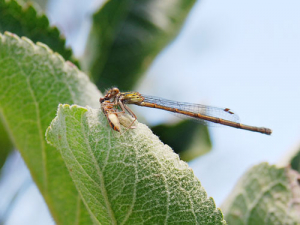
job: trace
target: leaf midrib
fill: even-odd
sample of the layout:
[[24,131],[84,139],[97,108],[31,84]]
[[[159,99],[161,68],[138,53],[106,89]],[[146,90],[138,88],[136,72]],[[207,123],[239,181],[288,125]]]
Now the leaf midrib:
[[[95,167],[100,180],[100,185],[98,184],[102,193],[107,210],[108,213],[111,219],[112,224],[117,224],[117,222],[113,211],[109,200],[108,198],[107,191],[105,187],[103,175],[100,169],[94,154],[92,150],[87,137],[86,138],[86,133],[87,133],[84,127],[83,119],[87,118],[85,116],[81,116],[81,128],[83,132],[82,132],[84,136],[84,140],[86,144],[87,148],[87,150],[90,154],[92,158],[91,159],[91,160]],[[99,222],[100,224],[100,221]]]

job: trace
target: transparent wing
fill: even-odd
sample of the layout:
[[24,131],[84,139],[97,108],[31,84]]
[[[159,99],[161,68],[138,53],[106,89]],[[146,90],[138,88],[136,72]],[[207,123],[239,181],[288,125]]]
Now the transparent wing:
[[[221,108],[197,104],[183,102],[179,102],[165,99],[157,97],[145,95],[141,95],[145,98],[143,102],[153,103],[162,106],[170,108],[174,108],[190,112],[204,115],[208,116],[222,119],[234,122],[239,123],[239,117],[229,109],[227,108]],[[204,120],[199,118],[181,114],[180,113],[172,112],[174,114],[179,117],[184,118],[192,119],[198,122],[203,123],[207,125],[217,125],[216,123],[205,121]],[[164,109],[168,111],[170,110]]]

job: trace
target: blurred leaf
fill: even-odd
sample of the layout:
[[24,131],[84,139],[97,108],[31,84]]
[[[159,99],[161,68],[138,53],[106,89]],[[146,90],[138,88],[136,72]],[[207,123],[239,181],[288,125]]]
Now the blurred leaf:
[[54,53],[46,46],[42,44],[35,45],[29,40],[25,38],[21,39],[14,34],[6,33],[0,37],[0,113],[5,121],[14,144],[20,152],[30,171],[32,176],[44,198],[57,224],[91,224],[90,217],[80,198],[72,180],[59,152],[54,148],[46,143],[45,138],[45,133],[46,129],[56,113],[57,105],[62,102],[71,104],[75,103],[83,105],[90,105],[94,107],[99,107],[98,102],[100,95],[97,89],[89,80],[86,75],[80,72],[74,65],[69,62],[65,62],[60,55]]
[[52,122],[46,133],[47,140],[59,149],[75,184],[89,212],[97,224],[226,224],[220,210],[216,208],[212,198],[208,198],[204,189],[187,164],[179,159],[169,146],[163,144],[145,125],[136,123],[137,128],[121,134],[113,130],[108,126],[107,121],[100,109],[85,108],[74,105],[59,105],[57,116]]
[[45,11],[48,3],[48,0],[22,0],[31,4],[34,3],[38,5],[43,11]]
[[[13,149],[13,144],[11,142],[10,138],[9,138],[7,133],[3,125],[1,119],[0,122],[0,173],[1,175],[1,170],[6,160],[6,159],[9,154]],[[1,75],[1,71],[0,73]]]
[[299,172],[300,174],[300,151],[298,151],[298,153],[292,158],[291,163],[291,168]]
[[171,146],[174,151],[179,154],[181,159],[185,161],[189,161],[197,157],[206,153],[210,150],[212,146],[207,127],[205,125],[199,124],[189,120],[185,120],[171,125],[165,125],[167,124],[155,126],[151,128],[154,133],[159,137],[162,142]]
[[110,87],[116,85],[122,90],[130,90],[136,83],[138,79],[149,66],[155,57],[178,33],[195,0],[175,0],[171,1],[151,0],[125,0],[121,1],[117,0],[110,0],[94,15],[93,24],[82,65],[86,71],[90,71],[93,78],[97,86],[102,90]]
[[262,163],[252,168],[241,178],[222,208],[227,222],[232,225],[246,224],[249,225],[267,224],[271,225],[274,224],[295,225],[300,223],[300,206],[299,202],[300,194],[300,187],[297,181],[299,174],[294,171],[287,168],[278,168],[274,166],[271,166],[266,163]]
[[7,31],[17,34],[19,36],[25,36],[30,39],[34,42],[41,42],[49,46],[53,51],[57,52],[63,56],[65,60],[71,61],[78,66],[78,62],[72,56],[72,50],[65,47],[65,39],[60,36],[59,30],[55,27],[50,27],[48,18],[43,14],[38,14],[35,8],[29,3],[22,6],[15,0],[0,0],[0,33]]

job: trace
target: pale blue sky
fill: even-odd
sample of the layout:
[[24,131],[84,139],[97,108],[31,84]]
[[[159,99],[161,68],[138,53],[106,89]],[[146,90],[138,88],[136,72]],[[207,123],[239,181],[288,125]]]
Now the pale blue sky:
[[[210,128],[214,146],[210,153],[193,161],[190,165],[210,196],[214,197],[218,206],[224,200],[237,180],[248,168],[262,161],[266,161],[273,164],[278,162],[286,153],[300,143],[300,106],[297,101],[300,97],[300,42],[300,19],[299,15],[300,1],[281,1],[275,0],[257,1],[239,1],[203,0],[195,5],[180,35],[157,59],[147,74],[146,78],[142,83],[140,90],[148,94],[157,95],[170,99],[209,104],[215,106],[230,108],[240,116],[242,122],[251,125],[264,126],[273,129],[273,135],[269,136],[230,128]],[[167,115],[158,118],[159,114],[150,112],[146,117],[156,116],[152,119],[163,120]],[[156,85],[146,86],[150,83]]]

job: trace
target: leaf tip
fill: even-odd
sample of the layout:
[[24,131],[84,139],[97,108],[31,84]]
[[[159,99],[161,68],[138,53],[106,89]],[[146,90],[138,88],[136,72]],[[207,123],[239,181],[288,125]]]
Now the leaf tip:
[[[54,142],[54,133],[56,133],[55,131],[57,122],[59,119],[60,112],[66,108],[70,107],[70,105],[66,104],[59,104],[58,107],[57,111],[56,116],[51,122],[47,129],[46,130],[45,136],[47,143],[51,145],[55,145]],[[58,139],[62,138],[60,137],[62,136],[58,135]]]
[[47,143],[56,147],[58,142],[62,139],[62,137],[64,134],[64,129],[61,128],[65,126],[64,121],[66,116],[71,116],[74,114],[78,113],[78,109],[80,113],[85,113],[87,110],[87,108],[82,107],[78,105],[60,104],[58,106],[57,113],[56,117],[53,119],[46,131],[45,135]]

